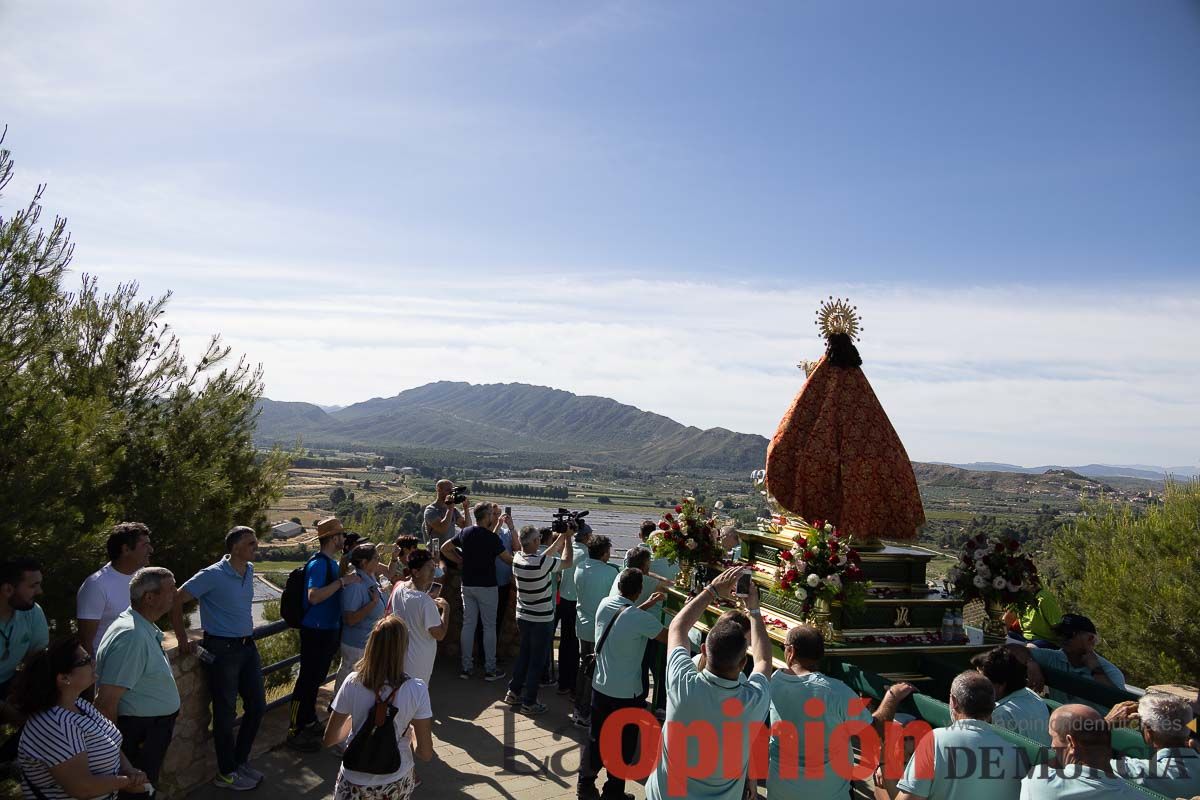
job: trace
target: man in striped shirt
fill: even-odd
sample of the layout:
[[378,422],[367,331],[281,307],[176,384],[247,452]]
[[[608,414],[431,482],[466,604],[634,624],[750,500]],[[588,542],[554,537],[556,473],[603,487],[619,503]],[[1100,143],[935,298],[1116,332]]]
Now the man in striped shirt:
[[535,526],[528,525],[520,530],[521,551],[512,560],[513,577],[517,588],[517,619],[520,635],[520,650],[504,702],[515,706],[519,704],[523,713],[537,716],[548,709],[537,700],[538,685],[542,670],[549,658],[555,621],[554,586],[553,573],[573,567],[573,551],[569,545],[570,535],[562,532],[542,553],[538,552],[542,536]]

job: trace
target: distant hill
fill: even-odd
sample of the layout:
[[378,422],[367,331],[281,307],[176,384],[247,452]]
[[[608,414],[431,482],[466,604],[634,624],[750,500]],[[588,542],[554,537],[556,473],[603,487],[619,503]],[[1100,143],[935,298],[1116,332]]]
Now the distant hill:
[[[1200,467],[1158,467],[1146,465],[1118,465],[1092,464],[1077,466],[1048,465],[1032,467],[993,462],[973,462],[964,464],[955,464],[951,463],[945,465],[972,471],[1021,473],[1028,474],[1042,474],[1052,471],[1067,470],[1087,477],[1100,478],[1126,477],[1160,481],[1168,475],[1183,479],[1200,476]],[[932,462],[940,464],[945,462]]]
[[704,430],[603,397],[583,396],[560,390],[523,384],[476,385],[458,382],[439,382],[411,389],[389,398],[375,398],[327,413],[314,404],[261,400],[256,440],[265,443],[290,443],[301,437],[306,444],[351,443],[372,446],[412,447],[479,452],[534,452],[576,454],[593,459],[651,468],[748,470],[762,467],[768,442],[764,437],[716,428]]

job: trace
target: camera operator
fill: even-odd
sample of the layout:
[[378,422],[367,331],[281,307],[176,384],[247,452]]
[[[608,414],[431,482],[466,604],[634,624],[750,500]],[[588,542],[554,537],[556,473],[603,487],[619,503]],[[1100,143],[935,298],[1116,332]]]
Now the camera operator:
[[[453,495],[455,487],[453,480],[441,479],[436,484],[436,500],[424,509],[421,535],[421,543],[428,544],[431,538],[439,538],[443,542],[455,537],[457,531],[471,524],[471,514],[465,492],[456,497]],[[461,510],[455,506],[461,504]]]
[[[580,644],[576,633],[577,601],[578,597],[574,579],[575,571],[571,569],[563,571],[559,586],[559,598],[556,608],[555,624],[561,624],[558,658],[558,695],[575,695],[580,658]],[[563,520],[572,539],[573,564],[577,566],[588,558],[587,546],[593,530],[582,520],[568,519]]]

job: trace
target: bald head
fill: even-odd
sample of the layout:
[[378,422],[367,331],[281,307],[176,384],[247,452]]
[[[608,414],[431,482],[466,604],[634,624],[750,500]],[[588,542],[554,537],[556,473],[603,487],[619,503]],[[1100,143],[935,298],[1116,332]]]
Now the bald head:
[[1065,755],[1064,760],[1068,763],[1080,763],[1101,767],[1107,765],[1111,754],[1111,729],[1101,714],[1089,706],[1078,704],[1067,704],[1055,709],[1050,716],[1049,725],[1052,746]]

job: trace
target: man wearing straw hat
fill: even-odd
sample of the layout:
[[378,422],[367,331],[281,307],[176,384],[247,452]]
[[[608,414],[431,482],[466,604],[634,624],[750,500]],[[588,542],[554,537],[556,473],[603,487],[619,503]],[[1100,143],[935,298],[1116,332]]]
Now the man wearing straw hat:
[[290,704],[290,725],[287,741],[289,747],[302,752],[316,752],[320,750],[323,731],[316,716],[316,700],[320,686],[324,683],[339,645],[341,625],[341,604],[339,594],[344,587],[358,583],[361,579],[355,574],[340,576],[339,558],[345,537],[344,529],[337,517],[328,517],[317,522],[317,532],[321,550],[309,559],[305,567],[305,612],[300,629],[300,669]]

